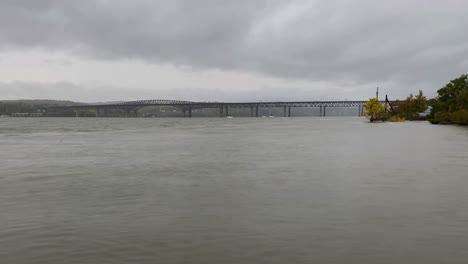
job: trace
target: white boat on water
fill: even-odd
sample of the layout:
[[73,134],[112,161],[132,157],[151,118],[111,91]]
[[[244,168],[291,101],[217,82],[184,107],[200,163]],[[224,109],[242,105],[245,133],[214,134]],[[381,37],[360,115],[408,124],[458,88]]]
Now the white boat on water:
[[225,118],[234,118],[232,116],[228,116]]

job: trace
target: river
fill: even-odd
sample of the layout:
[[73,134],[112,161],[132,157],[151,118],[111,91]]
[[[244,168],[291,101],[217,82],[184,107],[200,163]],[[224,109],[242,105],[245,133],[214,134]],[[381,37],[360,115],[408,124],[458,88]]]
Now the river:
[[328,118],[194,118],[190,119],[124,118],[0,118],[0,263],[68,263],[243,263],[373,263],[409,263],[413,264],[468,263],[468,127],[438,126],[423,122],[369,124],[363,117]]

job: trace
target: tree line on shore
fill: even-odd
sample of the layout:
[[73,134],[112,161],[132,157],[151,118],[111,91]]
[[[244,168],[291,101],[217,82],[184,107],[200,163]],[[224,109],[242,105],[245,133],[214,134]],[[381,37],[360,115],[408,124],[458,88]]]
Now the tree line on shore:
[[464,125],[468,125],[468,73],[452,80],[442,88],[438,90],[438,96],[428,101],[429,105],[432,107],[429,121],[434,124],[439,124],[450,123]]
[[[388,102],[384,103],[380,102],[377,98],[371,98],[364,106],[366,115],[370,117],[370,121],[389,121],[422,120],[427,120],[434,124],[451,124],[468,125],[468,75],[466,74],[451,81],[442,88],[437,91],[438,96],[428,100],[421,90],[415,97],[412,93],[404,100],[398,100],[392,103]],[[422,116],[420,113],[427,111],[428,107],[431,107],[429,115]]]

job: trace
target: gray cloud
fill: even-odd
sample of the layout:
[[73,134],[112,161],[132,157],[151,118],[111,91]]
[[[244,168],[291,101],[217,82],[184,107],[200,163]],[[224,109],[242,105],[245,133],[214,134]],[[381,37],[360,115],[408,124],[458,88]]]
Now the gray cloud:
[[68,0],[47,0],[37,1],[15,0],[0,0],[0,49],[36,48],[65,51],[80,55],[99,59],[112,60],[136,58],[152,63],[165,63],[187,66],[197,69],[209,68],[253,72],[281,78],[294,78],[362,86],[378,83],[384,83],[402,91],[410,87],[437,89],[450,79],[466,72],[468,60],[468,18],[465,14],[468,9],[468,2],[461,0],[429,1],[403,0],[386,1],[364,0],[357,1],[339,0],[305,1],[253,0],[223,1],[211,0],[186,1],[140,0],[127,1],[111,0],[80,1]]
[[88,101],[93,95],[93,91],[81,86],[68,82],[45,83],[16,81],[14,82],[0,82],[0,92],[2,95],[2,100],[29,99],[46,99],[69,100],[71,99],[79,101]]
[[[349,90],[336,90],[330,94],[328,90],[311,90],[306,87],[295,87],[296,92],[292,93],[281,86],[272,86],[252,88],[247,92],[234,89],[220,89],[203,87],[187,88],[178,87],[170,89],[149,89],[139,88],[136,94],[133,89],[115,86],[96,86],[82,85],[70,82],[30,82],[17,81],[13,82],[0,82],[0,88],[1,100],[30,99],[44,99],[69,100],[83,102],[114,101],[126,101],[146,99],[152,98],[156,99],[173,99],[199,101],[278,101],[282,100],[295,101],[305,100],[303,98],[311,98],[317,100],[329,100],[362,99],[353,95],[355,91]],[[339,91],[340,97],[335,96]],[[375,91],[371,90],[366,92],[372,93]],[[266,89],[269,93],[264,93]]]

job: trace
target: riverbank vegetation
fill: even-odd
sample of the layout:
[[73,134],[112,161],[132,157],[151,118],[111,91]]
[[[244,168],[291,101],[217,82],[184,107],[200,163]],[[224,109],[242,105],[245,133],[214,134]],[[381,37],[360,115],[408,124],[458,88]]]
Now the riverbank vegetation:
[[426,98],[420,89],[418,95],[414,96],[411,93],[405,100],[399,101],[401,100],[394,101],[393,103],[387,100],[385,103],[380,102],[377,98],[371,98],[364,106],[365,110],[365,115],[369,117],[371,122],[378,121],[403,122],[407,120],[420,120],[426,118],[419,114],[426,111],[428,107]]
[[420,89],[419,92],[415,97],[411,93],[405,100],[399,101],[401,100],[396,100],[393,104],[394,109],[398,113],[398,117],[408,120],[424,120],[426,117],[419,114],[426,111],[428,107],[426,96],[425,97]]
[[386,117],[385,119],[386,109],[385,104],[381,103],[377,98],[371,98],[364,106],[365,111],[364,114],[370,118],[370,122],[379,121],[385,121]]
[[390,122],[405,122],[406,120],[405,118],[401,117],[400,117],[397,115],[393,115],[389,117],[388,120]]
[[452,80],[442,88],[438,90],[438,96],[435,98],[428,101],[429,105],[432,107],[429,117],[429,121],[434,124],[451,124],[468,125],[468,73]]
[[[437,91],[438,95],[437,97],[429,100],[425,97],[421,89],[415,97],[412,93],[404,100],[397,100],[392,103],[388,101],[384,104],[375,98],[371,98],[364,106],[365,110],[365,115],[369,117],[371,122],[378,121],[402,122],[406,120],[427,120],[433,124],[449,124],[468,125],[468,74],[464,74],[457,78],[452,80],[442,88]],[[420,115],[425,112],[430,105],[431,109],[429,115]]]

